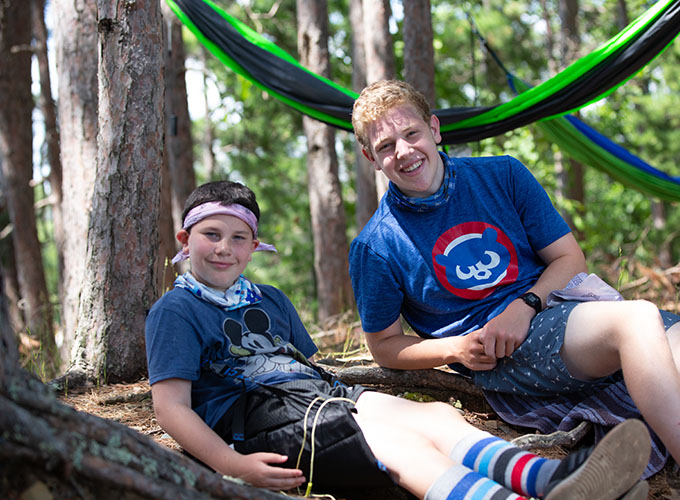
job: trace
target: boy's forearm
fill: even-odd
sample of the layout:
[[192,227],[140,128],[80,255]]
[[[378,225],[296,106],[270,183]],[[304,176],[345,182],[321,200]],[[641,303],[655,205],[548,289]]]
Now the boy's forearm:
[[221,474],[237,476],[236,463],[240,455],[235,451],[200,418],[191,408],[183,407],[176,407],[170,411],[163,417],[157,414],[160,425],[183,449]]
[[[369,347],[376,362],[380,365],[387,368],[410,370],[423,369],[428,369],[460,361],[459,353],[462,348],[462,338],[453,337],[438,339],[424,339],[417,337],[403,334],[389,337],[372,344],[369,341]],[[367,332],[367,336],[373,335]]]

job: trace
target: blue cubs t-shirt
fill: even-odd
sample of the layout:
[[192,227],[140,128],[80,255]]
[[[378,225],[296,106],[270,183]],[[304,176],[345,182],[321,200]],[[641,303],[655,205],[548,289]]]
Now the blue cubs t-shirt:
[[[146,348],[150,384],[170,378],[178,378],[192,381],[192,408],[210,427],[214,426],[239,396],[245,382],[247,391],[255,388],[258,383],[271,385],[302,378],[321,378],[316,371],[298,360],[300,352],[306,359],[318,351],[291,302],[280,290],[268,285],[257,285],[263,296],[262,301],[236,310],[226,311],[197,297],[187,289],[175,288],[163,295],[150,310],[146,323]],[[208,368],[215,362],[225,376],[217,375]]]
[[439,337],[464,334],[477,329],[504,310],[507,305],[536,282],[546,266],[536,253],[569,232],[569,228],[552,204],[546,192],[522,163],[509,156],[465,158],[451,158],[441,153],[446,171],[441,188],[431,198],[407,198],[391,183],[376,212],[350,246],[350,273],[363,329],[367,332],[378,332],[388,327],[402,315],[418,334],[425,337]]

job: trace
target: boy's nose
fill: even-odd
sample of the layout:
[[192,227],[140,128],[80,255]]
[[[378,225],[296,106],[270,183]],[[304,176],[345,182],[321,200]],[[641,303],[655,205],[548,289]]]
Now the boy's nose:
[[230,246],[227,240],[225,239],[221,239],[217,244],[215,248],[215,252],[218,253],[222,254],[226,254],[230,253]]
[[408,156],[410,154],[411,148],[410,144],[406,140],[402,139],[398,139],[396,143],[396,148],[397,156],[400,157]]

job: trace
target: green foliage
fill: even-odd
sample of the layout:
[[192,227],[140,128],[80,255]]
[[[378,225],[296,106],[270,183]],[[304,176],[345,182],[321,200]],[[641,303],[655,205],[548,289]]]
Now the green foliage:
[[[193,123],[198,182],[207,181],[199,139],[209,123],[215,128],[216,177],[246,182],[256,193],[262,210],[260,238],[277,246],[279,254],[256,253],[247,271],[255,281],[273,283],[289,295],[309,325],[314,321],[316,306],[312,240],[307,189],[306,145],[301,115],[224,67],[217,59],[209,54],[205,71],[211,85],[219,91],[219,102],[208,117],[196,117]],[[546,13],[537,0],[471,0],[464,2],[432,0],[437,107],[490,106],[513,98],[504,74],[471,33],[469,15],[509,70],[533,86],[549,78],[550,57],[558,57],[558,44],[549,52],[545,19],[556,36],[561,32],[557,0],[545,0]],[[666,225],[655,225],[652,215],[652,199],[586,166],[584,206],[574,200],[556,199],[555,155],[560,151],[531,125],[492,138],[454,148],[455,154],[476,155],[512,154],[526,164],[562,211],[570,215],[585,238],[581,242],[593,271],[606,275],[611,266],[619,267],[619,285],[635,279],[631,261],[655,268],[661,249],[670,255],[671,263],[680,262],[680,203],[665,203]],[[663,54],[605,100],[582,111],[581,117],[590,125],[648,163],[673,176],[680,176],[680,42],[676,40]],[[232,2],[217,0],[218,5],[265,35],[290,54],[297,58],[297,26],[294,0],[283,0],[273,12],[274,0],[251,0]],[[617,0],[582,0],[579,4],[580,55],[587,54],[620,31]],[[352,71],[349,0],[328,1],[331,68],[331,79],[350,88]],[[355,189],[353,136],[343,131],[336,134],[340,172],[350,240],[355,234]],[[47,283],[53,305],[57,303],[59,278],[51,209],[48,204],[36,212]],[[185,29],[185,41],[189,68],[202,68],[198,40]],[[403,66],[402,19],[396,19],[397,30],[393,35],[398,73]],[[650,6],[648,0],[626,0],[630,21]],[[49,196],[49,183],[36,182],[36,201]],[[35,177],[47,176],[44,154]],[[0,213],[0,230],[7,224],[6,211]],[[570,61],[556,60],[557,69],[563,69]],[[7,240],[0,242],[0,249],[7,249]],[[188,88],[194,96],[198,89]]]
[[[217,131],[218,177],[244,181],[256,191],[262,210],[261,238],[276,244],[280,252],[275,255],[256,254],[248,270],[255,279],[279,285],[311,318],[315,307],[313,258],[305,164],[306,147],[300,115],[226,69],[214,58],[210,58],[208,70],[220,91],[221,103],[210,118]],[[437,108],[493,105],[513,98],[504,73],[471,34],[469,15],[509,70],[532,85],[551,77],[545,23],[547,19],[554,34],[559,35],[561,26],[555,0],[548,0],[546,14],[540,3],[497,0],[460,3],[432,0],[432,18],[435,51]],[[512,154],[525,163],[563,212],[569,214],[585,237],[583,245],[594,270],[619,260],[622,253],[653,266],[659,245],[668,247],[675,262],[680,256],[673,227],[678,227],[680,215],[676,205],[666,204],[668,222],[664,229],[652,225],[650,199],[590,168],[586,168],[586,204],[556,197],[555,155],[560,151],[531,125],[494,138],[454,148],[457,154],[482,155]],[[651,164],[673,175],[680,175],[676,159],[680,156],[679,121],[680,44],[674,43],[665,54],[602,103],[583,111],[586,122]],[[351,38],[348,0],[329,1],[331,78],[345,87],[351,87]],[[295,6],[293,0],[284,0],[273,17],[250,17],[239,2],[220,2],[231,13],[260,31],[297,58]],[[621,30],[615,17],[618,8],[614,0],[582,1],[578,20],[582,39],[581,54],[586,54]],[[354,209],[353,140],[351,134],[337,133],[337,144],[350,239],[354,234]],[[268,13],[274,2],[270,0],[250,1],[250,13]],[[402,67],[403,43],[399,29],[393,34],[398,72]],[[648,8],[646,2],[629,3],[631,20]],[[187,36],[188,54],[198,53],[194,38]],[[199,132],[206,122],[199,120],[194,125]],[[564,68],[569,61],[561,61],[558,66]],[[398,29],[403,19],[396,19]]]

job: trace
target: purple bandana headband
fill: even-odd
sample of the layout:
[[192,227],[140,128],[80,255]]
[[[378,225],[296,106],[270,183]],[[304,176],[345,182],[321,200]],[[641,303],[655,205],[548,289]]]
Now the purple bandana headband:
[[[239,204],[223,205],[217,202],[208,202],[197,206],[190,210],[184,220],[183,229],[187,230],[198,222],[208,217],[216,215],[227,215],[236,217],[246,223],[252,231],[255,239],[257,238],[258,230],[257,218],[254,213],[247,208]],[[266,243],[259,242],[254,251],[277,251],[274,246]],[[189,254],[180,250],[172,260],[173,265],[189,258]]]

